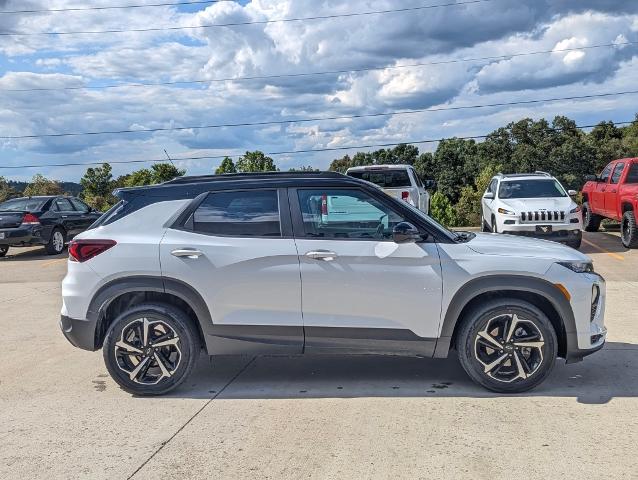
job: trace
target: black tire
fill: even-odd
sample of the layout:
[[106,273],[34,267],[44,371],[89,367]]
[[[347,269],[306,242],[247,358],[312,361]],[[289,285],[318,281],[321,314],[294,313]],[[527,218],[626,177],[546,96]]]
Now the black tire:
[[596,214],[592,213],[590,206],[588,202],[584,202],[582,206],[583,222],[583,227],[585,231],[590,232],[597,232],[603,219],[604,218]]
[[492,233],[498,233],[497,228],[496,220],[494,216],[492,216],[491,221],[491,226],[490,228]]
[[[532,389],[544,381],[552,370],[557,354],[557,338],[553,327],[546,315],[531,303],[513,298],[499,298],[480,304],[465,316],[456,340],[456,344],[461,365],[471,379],[475,382],[489,390],[500,393],[518,393]],[[497,348],[491,349],[485,345],[495,345],[478,334],[487,334],[503,347],[503,351]],[[506,339],[510,327],[515,314],[518,319],[511,338],[507,343],[498,340]],[[522,347],[523,340],[537,343],[535,347]],[[511,339],[521,338],[518,348]],[[492,369],[485,372],[489,365],[495,365]],[[504,359],[497,364],[493,363],[499,359]],[[523,379],[521,371],[527,376]]]
[[[198,332],[184,312],[169,304],[140,304],[124,312],[112,323],[107,332],[103,347],[103,355],[106,366],[111,376],[121,388],[129,393],[142,396],[161,395],[175,389],[190,375],[200,353],[200,341]],[[143,341],[144,318],[148,321],[146,346]],[[157,343],[175,341],[174,346],[170,345],[158,347],[153,345],[153,338]],[[137,350],[140,354],[120,347],[121,341]],[[138,367],[137,374],[132,377]],[[164,369],[159,365],[160,360]]]
[[573,239],[568,241],[567,244],[570,247],[578,250],[581,246],[582,242],[582,233]]
[[490,228],[485,220],[482,217],[481,224],[481,232],[487,232],[491,231]]
[[[61,254],[64,249],[64,246],[66,242],[66,236],[64,230],[59,227],[56,227],[52,230],[50,238],[48,242],[45,246],[46,252],[47,254],[52,255]],[[60,244],[60,235],[63,241]]]
[[629,210],[629,211],[624,212],[621,222],[621,238],[623,246],[627,248],[638,248],[638,228],[635,215],[633,211]]
[[0,258],[3,257],[5,257],[9,249],[9,246],[7,245],[0,245]]

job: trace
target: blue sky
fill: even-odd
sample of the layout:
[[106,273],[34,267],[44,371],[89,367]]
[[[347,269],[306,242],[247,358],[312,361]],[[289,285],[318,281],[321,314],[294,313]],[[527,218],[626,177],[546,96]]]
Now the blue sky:
[[[0,123],[3,137],[70,132],[162,128],[363,114],[401,110],[497,103],[635,90],[638,73],[638,17],[638,2],[607,0],[488,0],[477,3],[394,13],[306,21],[166,31],[94,35],[32,36],[0,36]],[[638,94],[594,99],[381,117],[265,126],[50,138],[0,140],[0,166],[164,158],[164,148],[173,157],[234,154],[258,148],[266,152],[313,149],[484,134],[513,120],[567,115],[581,124],[632,120],[638,109]],[[257,0],[115,10],[0,15],[0,32],[81,31],[206,25],[365,12],[446,3],[439,0],[349,0]],[[126,85],[116,88],[85,88],[117,84],[185,81],[355,69],[381,67],[374,71],[248,81],[244,80],[145,87]],[[62,180],[79,180],[86,167],[0,168],[0,176],[25,180],[38,173]],[[275,156],[281,169],[304,165],[324,168],[344,151]],[[0,10],[46,9],[109,4],[60,0],[0,1]],[[395,66],[542,51],[552,52],[510,58],[399,68]],[[210,173],[221,160],[198,160],[179,163],[191,174]],[[145,164],[114,165],[115,174],[126,173]],[[58,90],[21,92],[10,90],[45,87]],[[575,49],[613,43],[611,47]],[[140,0],[112,4],[145,3]]]

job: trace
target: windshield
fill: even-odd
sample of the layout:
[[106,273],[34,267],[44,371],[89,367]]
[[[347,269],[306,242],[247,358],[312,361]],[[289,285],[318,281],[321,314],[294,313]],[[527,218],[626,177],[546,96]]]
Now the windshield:
[[46,200],[34,198],[20,198],[6,201],[0,204],[0,211],[38,211]]
[[406,169],[385,169],[383,170],[371,170],[351,171],[347,173],[350,176],[371,182],[383,188],[399,188],[412,186]]
[[567,194],[561,184],[555,179],[531,179],[529,180],[512,180],[502,181],[500,185],[498,195],[500,199],[536,198],[567,197]]

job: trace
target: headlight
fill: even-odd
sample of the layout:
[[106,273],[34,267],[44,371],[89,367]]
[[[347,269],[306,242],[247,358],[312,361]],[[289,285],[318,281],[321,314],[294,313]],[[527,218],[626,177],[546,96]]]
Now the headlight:
[[580,206],[576,206],[574,209],[570,210],[570,212],[568,213],[572,214],[577,213],[581,211],[581,207]]
[[506,209],[500,208],[497,209],[498,213],[508,215],[515,215],[515,212]]
[[556,262],[560,265],[573,271],[577,273],[589,273],[593,272],[593,262],[588,262],[574,261],[572,262]]

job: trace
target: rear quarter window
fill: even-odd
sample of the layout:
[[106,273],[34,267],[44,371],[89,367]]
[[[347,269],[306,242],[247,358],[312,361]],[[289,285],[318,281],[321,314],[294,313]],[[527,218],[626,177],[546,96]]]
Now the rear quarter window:
[[638,184],[638,163],[632,163],[629,168],[625,183],[630,184]]

